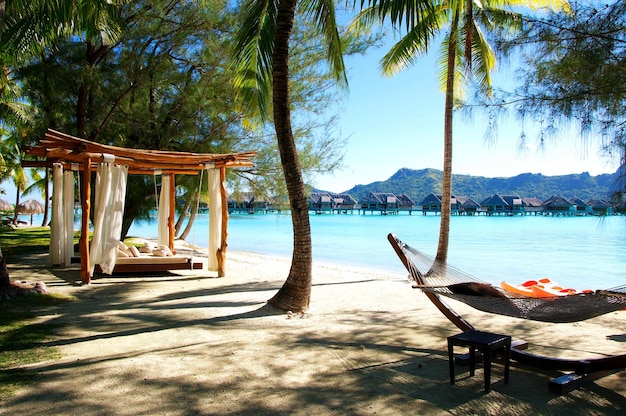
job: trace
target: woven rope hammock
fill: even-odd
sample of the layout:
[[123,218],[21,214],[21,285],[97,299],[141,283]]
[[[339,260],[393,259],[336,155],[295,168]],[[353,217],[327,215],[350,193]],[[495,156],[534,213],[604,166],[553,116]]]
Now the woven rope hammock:
[[626,285],[604,290],[557,297],[539,298],[513,294],[480,280],[449,265],[438,262],[432,257],[409,246],[390,233],[388,238],[398,253],[410,274],[410,278],[416,287],[429,294],[444,296],[464,303],[480,311],[513,317],[538,321],[558,323],[577,322],[626,308]]

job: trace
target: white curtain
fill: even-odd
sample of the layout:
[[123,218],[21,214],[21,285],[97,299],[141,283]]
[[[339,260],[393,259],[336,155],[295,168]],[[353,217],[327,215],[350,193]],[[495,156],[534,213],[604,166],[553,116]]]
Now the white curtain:
[[98,166],[96,178],[94,213],[94,230],[90,250],[91,268],[90,272],[92,275],[95,265],[99,264],[104,274],[111,274],[114,269],[121,232],[123,214],[126,192],[126,183],[128,167],[113,164],[115,158],[111,155],[103,155],[103,161]]
[[64,172],[63,181],[63,203],[64,219],[63,236],[64,246],[61,253],[62,266],[69,266],[71,263],[71,258],[74,252],[74,199],[75,201],[74,173],[70,170]]
[[168,220],[170,213],[170,175],[162,175],[161,190],[159,198],[158,211],[158,244],[169,246],[169,227]]
[[222,220],[221,216],[222,212],[220,170],[213,168],[207,169],[208,175],[208,189],[209,211],[209,225],[208,248],[208,271],[218,271],[217,251],[221,246]]
[[49,250],[49,256],[51,264],[56,265],[60,265],[62,261],[62,251],[65,246],[64,237],[65,233],[63,209],[63,168],[61,164],[55,163],[53,166],[52,183],[53,187],[52,200],[52,205],[51,232]]

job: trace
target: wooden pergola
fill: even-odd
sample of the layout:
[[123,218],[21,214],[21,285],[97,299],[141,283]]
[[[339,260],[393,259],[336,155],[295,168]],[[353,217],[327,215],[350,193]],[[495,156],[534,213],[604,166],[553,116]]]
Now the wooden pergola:
[[[204,169],[211,168],[220,169],[220,195],[222,202],[222,222],[221,243],[217,251],[218,267],[218,276],[225,276],[225,256],[227,244],[227,229],[228,215],[227,192],[225,186],[225,168],[252,167],[256,152],[224,154],[202,154],[196,153],[124,148],[92,142],[53,130],[48,130],[43,138],[37,145],[24,149],[25,153],[41,159],[22,161],[22,167],[50,168],[56,163],[62,163],[65,169],[78,168],[83,174],[83,178],[91,178],[92,173],[106,156],[113,155],[117,164],[128,165],[128,174],[141,174],[152,175],[156,172],[170,176],[170,205],[168,222],[170,250],[174,251],[175,174],[195,175]],[[81,262],[81,279],[85,284],[91,281],[89,253],[89,226],[91,189],[90,180],[82,180],[81,199],[82,217],[79,247]]]

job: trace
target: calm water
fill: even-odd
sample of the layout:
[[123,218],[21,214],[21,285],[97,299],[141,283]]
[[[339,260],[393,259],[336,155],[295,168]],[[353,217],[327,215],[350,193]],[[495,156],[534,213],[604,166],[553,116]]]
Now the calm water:
[[[453,216],[451,220],[451,235],[448,260],[451,265],[481,279],[497,284],[501,281],[518,282],[547,276],[563,285],[579,288],[601,289],[626,284],[626,216],[601,217],[551,217],[533,216],[495,217],[477,216],[473,217]],[[311,215],[314,261],[357,266],[407,274],[385,236],[391,232],[407,243],[434,256],[436,251],[440,217],[432,215],[424,216],[418,213],[410,216],[406,214],[386,216],[376,215]],[[229,250],[246,251],[290,258],[292,249],[292,225],[289,215],[267,214],[236,214],[229,217]],[[208,215],[200,215],[187,241],[207,248]],[[130,236],[157,237],[156,218],[154,222],[134,224],[129,232]],[[33,224],[40,225],[42,217],[35,215]],[[26,221],[30,222],[30,216],[19,216]]]
[[[609,288],[626,283],[626,217],[617,216],[604,218],[590,217],[551,217],[533,216],[495,217],[477,216],[473,217],[453,216],[451,220],[451,235],[448,261],[452,265],[474,276],[496,284],[503,280],[518,282],[545,276],[564,285],[580,288]],[[314,260],[384,270],[406,274],[405,270],[385,237],[390,231],[407,243],[432,255],[436,252],[440,217],[404,214],[390,216],[372,215],[326,215],[311,215]],[[278,256],[290,257],[292,248],[292,225],[289,215],[267,214],[234,214],[229,219],[229,250],[246,251]],[[200,246],[207,247],[208,217],[204,215],[199,218],[187,240]],[[134,224],[128,235],[151,237],[156,236],[156,224]]]

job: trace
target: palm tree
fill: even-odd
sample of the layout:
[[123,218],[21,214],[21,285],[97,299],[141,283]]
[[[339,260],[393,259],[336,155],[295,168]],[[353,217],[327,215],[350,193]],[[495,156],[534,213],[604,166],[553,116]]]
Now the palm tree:
[[[472,78],[480,90],[487,95],[491,95],[491,74],[497,58],[487,38],[489,34],[504,36],[512,34],[521,27],[523,20],[521,14],[512,10],[516,7],[529,7],[533,9],[543,6],[566,7],[566,0],[456,0],[431,0],[431,7],[424,7],[423,2],[400,0],[382,1],[362,11],[355,20],[353,27],[357,28],[371,25],[390,17],[392,26],[400,26],[399,11],[403,11],[405,16],[415,15],[416,19],[407,22],[407,32],[383,58],[381,65],[384,74],[390,76],[412,65],[416,59],[429,51],[430,42],[442,34],[441,57],[442,68],[440,77],[445,91],[444,124],[444,154],[441,217],[436,264],[445,264],[447,260],[450,225],[451,205],[453,138],[453,113],[463,96],[464,88]],[[447,27],[447,32],[442,31]]]
[[[0,143],[0,175],[3,179],[7,178],[11,180],[16,189],[16,196],[15,207],[19,206],[21,193],[27,188],[28,183],[28,179],[26,174],[20,163],[21,147],[21,134],[14,129],[10,134],[6,135]],[[17,225],[18,212],[15,208],[13,223]]]
[[307,200],[302,173],[292,129],[290,105],[289,44],[298,5],[305,18],[315,20],[315,27],[327,47],[330,70],[341,85],[347,85],[340,40],[335,19],[335,6],[333,0],[303,0],[298,4],[298,0],[247,0],[242,7],[241,26],[237,34],[233,54],[237,75],[236,83],[244,100],[255,108],[263,121],[268,120],[269,95],[271,90],[272,96],[271,103],[274,124],[284,177],[289,197],[293,229],[293,250],[290,270],[284,285],[268,302],[276,308],[298,312],[306,311],[309,307],[312,279],[312,243]]
[[[88,36],[101,35],[104,40],[112,40],[120,34],[122,25],[118,19],[120,6],[129,0],[96,0],[87,2],[35,0],[0,0],[0,122],[0,127],[5,137],[9,137],[9,151],[0,153],[0,162],[4,162],[7,156],[19,155],[19,148],[13,148],[10,136],[16,135],[16,125],[6,125],[6,114],[23,120],[24,108],[19,99],[18,87],[8,68],[17,65],[27,60],[47,45],[59,39],[73,34],[84,33]],[[17,208],[20,192],[26,188],[26,176],[17,159],[6,172],[12,177],[17,189]],[[10,286],[9,276],[5,266],[5,261],[3,256],[0,260],[0,287],[6,288]]]

